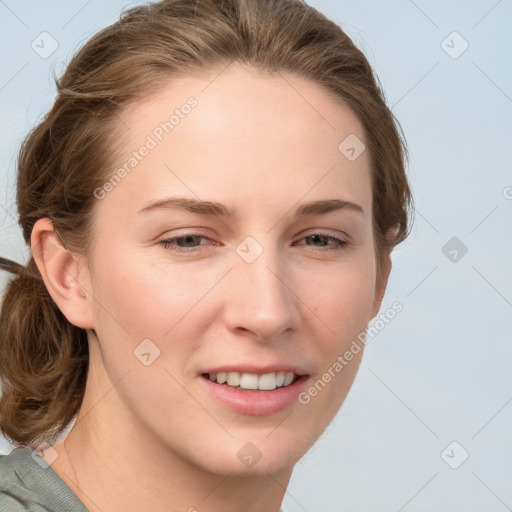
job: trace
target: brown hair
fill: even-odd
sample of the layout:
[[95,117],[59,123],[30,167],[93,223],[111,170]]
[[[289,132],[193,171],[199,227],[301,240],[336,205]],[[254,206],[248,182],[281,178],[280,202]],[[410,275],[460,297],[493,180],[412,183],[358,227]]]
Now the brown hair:
[[[47,217],[52,221],[55,231],[69,249],[86,254],[92,231],[92,221],[95,202],[93,191],[102,185],[114,165],[113,135],[119,124],[117,114],[127,105],[155,93],[174,76],[200,74],[236,61],[270,73],[288,72],[315,82],[352,109],[363,125],[372,166],[373,228],[378,263],[409,235],[412,199],[404,168],[405,144],[398,124],[385,102],[379,85],[366,58],[339,27],[313,8],[300,0],[166,0],[127,10],[117,22],[96,34],[72,59],[61,79],[56,81],[58,94],[52,109],[27,137],[22,146],[18,161],[17,208],[25,242],[29,245],[32,229],[36,220]],[[0,315],[0,379],[3,383],[3,394],[0,401],[0,431],[15,445],[28,445],[54,437],[62,432],[79,410],[85,390],[88,361],[87,333],[67,321],[49,295],[33,258],[25,268],[0,258],[0,267],[18,274],[6,287]],[[399,228],[391,238],[386,236],[388,228]]]

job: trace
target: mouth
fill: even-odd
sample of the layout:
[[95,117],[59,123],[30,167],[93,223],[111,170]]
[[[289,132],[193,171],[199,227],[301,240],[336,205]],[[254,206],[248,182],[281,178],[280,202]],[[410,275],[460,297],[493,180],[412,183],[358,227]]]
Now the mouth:
[[306,386],[310,375],[297,368],[279,366],[272,368],[236,368],[218,368],[209,370],[198,375],[199,379],[206,394],[218,404],[240,414],[256,416],[264,416],[277,413],[296,404],[298,395]]
[[285,388],[295,383],[301,377],[293,372],[280,371],[261,374],[231,371],[229,372],[207,373],[202,374],[202,377],[214,383],[234,388],[245,391],[272,391],[278,388]]

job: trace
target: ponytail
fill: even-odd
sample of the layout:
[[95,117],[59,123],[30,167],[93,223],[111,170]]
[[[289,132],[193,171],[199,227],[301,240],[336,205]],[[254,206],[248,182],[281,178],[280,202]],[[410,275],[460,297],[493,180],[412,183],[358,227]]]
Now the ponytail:
[[0,256],[0,269],[17,274],[8,283],[4,293],[0,313],[0,382],[2,389],[0,400],[0,432],[12,443],[19,446],[35,444],[43,440],[52,438],[61,433],[77,413],[84,395],[88,364],[88,344],[86,331],[69,323],[50,296],[33,258],[29,261],[27,268]]

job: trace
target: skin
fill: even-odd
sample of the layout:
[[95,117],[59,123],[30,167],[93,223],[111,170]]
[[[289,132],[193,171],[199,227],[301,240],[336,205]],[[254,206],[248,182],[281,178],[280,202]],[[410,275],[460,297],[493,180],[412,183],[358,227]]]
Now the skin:
[[[90,366],[84,402],[73,428],[44,455],[56,471],[91,511],[111,512],[128,510],[224,512],[277,512],[295,464],[328,426],[343,402],[357,373],[363,350],[307,405],[296,402],[277,413],[258,416],[234,412],[211,397],[200,383],[202,370],[225,364],[294,364],[308,371],[308,388],[346,351],[379,310],[391,266],[389,258],[384,262],[381,281],[377,281],[372,225],[372,197],[368,151],[351,163],[337,147],[352,132],[364,142],[364,131],[356,116],[316,83],[287,74],[273,76],[239,65],[232,65],[218,76],[175,79],[153,98],[138,102],[119,114],[120,167],[155,128],[192,95],[199,103],[117,186],[95,205],[95,232],[88,256],[66,251],[55,236],[49,219],[40,219],[33,228],[32,241],[37,262],[49,292],[70,322],[89,330]],[[171,195],[219,202],[238,210],[234,218],[208,217],[172,208],[137,214],[148,202]],[[361,205],[363,214],[348,209],[296,219],[292,216],[297,205],[320,199],[341,199]],[[160,241],[193,232],[205,237],[188,244],[196,251],[182,255],[164,247]],[[133,355],[137,346],[148,337],[160,349],[160,355],[147,367]],[[250,264],[235,251],[248,235],[258,241],[264,252]],[[253,467],[245,466],[236,455],[250,441],[263,456]],[[335,242],[306,238],[314,234],[344,238],[350,243],[335,250]],[[42,257],[51,245],[57,248],[50,259]]]

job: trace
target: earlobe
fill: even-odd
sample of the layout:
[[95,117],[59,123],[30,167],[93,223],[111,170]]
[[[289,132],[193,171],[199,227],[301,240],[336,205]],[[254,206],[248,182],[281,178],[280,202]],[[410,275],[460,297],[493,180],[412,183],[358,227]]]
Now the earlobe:
[[86,329],[94,329],[89,274],[82,256],[67,249],[60,238],[53,229],[53,225],[50,219],[44,218],[38,220],[34,225],[31,236],[31,251],[33,257],[50,295],[63,314],[71,324]]

